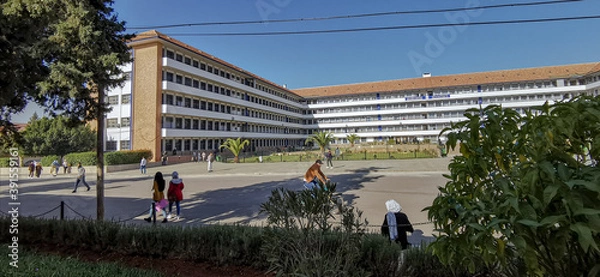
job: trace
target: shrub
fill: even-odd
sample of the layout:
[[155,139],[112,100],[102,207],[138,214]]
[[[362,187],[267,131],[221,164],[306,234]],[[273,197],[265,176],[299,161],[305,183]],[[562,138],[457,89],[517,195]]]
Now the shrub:
[[143,156],[148,160],[151,160],[153,156],[151,150],[145,149],[143,150],[129,150],[110,152],[105,153],[104,157],[106,165],[128,164],[139,163]]
[[42,166],[51,166],[52,162],[56,160],[59,161],[59,165],[61,160],[61,159],[59,156],[55,155],[49,155],[41,158],[41,162]]
[[94,165],[94,167],[97,163],[96,152],[82,152],[78,153],[70,153],[65,156],[65,160],[73,166],[76,166],[77,163],[80,162],[85,166],[89,166]]

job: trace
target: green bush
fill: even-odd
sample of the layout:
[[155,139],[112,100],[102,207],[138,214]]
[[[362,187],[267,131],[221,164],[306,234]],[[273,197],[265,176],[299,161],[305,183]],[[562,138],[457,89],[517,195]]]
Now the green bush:
[[104,157],[106,165],[129,164],[139,163],[143,156],[148,160],[150,160],[153,158],[152,151],[147,149],[143,150],[129,150],[110,152],[104,153]]
[[51,165],[55,160],[59,161],[59,164],[61,164],[61,160],[59,156],[55,155],[50,155],[42,157],[40,163],[41,161],[42,166],[49,167],[47,166],[51,166]]
[[81,152],[79,153],[70,153],[68,154],[64,157],[67,161],[69,163],[74,167],[76,166],[79,161],[84,166],[95,166],[97,163],[96,152]]

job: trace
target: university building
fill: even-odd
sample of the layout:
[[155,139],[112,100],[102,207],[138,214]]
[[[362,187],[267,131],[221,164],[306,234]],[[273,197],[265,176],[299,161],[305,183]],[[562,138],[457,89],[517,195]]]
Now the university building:
[[106,117],[105,150],[148,149],[153,150],[154,160],[158,160],[162,152],[189,154],[195,151],[214,151],[228,138],[239,138],[251,140],[250,151],[270,150],[304,146],[305,139],[317,131],[331,132],[334,136],[337,144],[347,144],[347,135],[356,134],[362,143],[376,143],[391,140],[406,142],[427,140],[437,142],[439,132],[451,123],[466,119],[463,115],[467,109],[497,104],[522,112],[529,107],[582,94],[598,95],[600,84],[600,64],[593,63],[440,76],[426,74],[418,78],[291,90],[156,31],[149,31],[140,34],[129,43],[134,61],[123,69],[130,76],[124,86],[107,92],[107,101],[113,109]]

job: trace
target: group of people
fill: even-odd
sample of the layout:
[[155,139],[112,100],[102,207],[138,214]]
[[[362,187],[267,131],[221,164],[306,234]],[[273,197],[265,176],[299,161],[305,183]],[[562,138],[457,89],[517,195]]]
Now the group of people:
[[[394,200],[389,200],[385,203],[387,210],[381,229],[381,233],[392,241],[400,244],[403,249],[407,249],[410,245],[408,241],[407,232],[413,233],[414,229],[406,214],[402,212],[402,208],[399,203]],[[316,160],[314,164],[312,164],[306,172],[304,178],[304,187],[307,189],[312,189],[316,187],[320,188],[319,183],[320,182],[324,184],[331,180],[320,170],[323,163],[321,160]]]
[[[50,170],[50,174],[55,177],[57,176],[59,172],[61,167],[63,168],[63,174],[70,174],[71,172],[71,168],[70,163],[69,165],[65,159],[62,164],[62,165],[57,161],[59,160],[54,160],[51,164]],[[41,163],[42,162],[32,161],[28,164],[28,169],[29,173],[28,178],[31,178],[30,179],[35,177],[40,178],[43,171],[43,167]]]
[[[180,203],[183,199],[184,182],[179,177],[178,172],[174,171],[171,175],[172,179],[169,181],[169,185],[167,193],[167,199],[165,199],[164,191],[166,187],[166,182],[163,177],[162,173],[159,170],[154,177],[152,189],[154,205],[150,209],[148,217],[143,219],[146,221],[151,223],[153,213],[157,212],[161,212],[163,216],[162,222],[165,223],[170,219],[178,220],[181,215],[181,210]],[[172,216],[172,209],[174,203],[176,207],[176,215]],[[168,214],[166,209],[168,205]]]

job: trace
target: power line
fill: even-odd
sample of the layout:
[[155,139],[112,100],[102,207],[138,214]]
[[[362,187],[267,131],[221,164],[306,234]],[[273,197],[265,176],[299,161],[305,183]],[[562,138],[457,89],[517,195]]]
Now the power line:
[[455,8],[428,10],[404,11],[383,12],[375,13],[367,13],[351,15],[347,15],[324,17],[302,18],[289,19],[269,20],[239,21],[218,22],[188,23],[165,25],[146,26],[136,27],[128,27],[127,29],[137,30],[141,29],[145,30],[150,29],[160,29],[184,27],[201,26],[228,25],[260,24],[269,23],[278,23],[301,22],[316,21],[340,19],[344,19],[368,17],[373,17],[393,15],[414,14],[439,13],[444,12],[469,11],[473,10],[501,8],[511,7],[532,6],[559,4],[574,2],[580,2],[584,0],[555,0],[551,1],[535,2],[521,3],[503,4],[473,7]]
[[460,23],[446,23],[434,24],[412,25],[360,28],[346,29],[317,30],[297,31],[260,32],[240,32],[218,33],[166,33],[166,35],[173,36],[263,36],[286,35],[320,34],[331,33],[359,32],[364,31],[398,30],[405,29],[418,29],[423,28],[446,27],[467,26],[490,25],[512,24],[535,23],[549,22],[566,21],[592,19],[600,19],[600,15],[594,15],[590,16],[569,17],[553,18],[532,19],[514,20],[492,21]]

